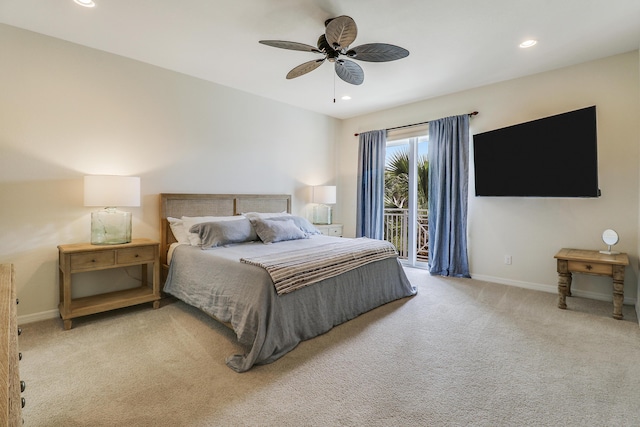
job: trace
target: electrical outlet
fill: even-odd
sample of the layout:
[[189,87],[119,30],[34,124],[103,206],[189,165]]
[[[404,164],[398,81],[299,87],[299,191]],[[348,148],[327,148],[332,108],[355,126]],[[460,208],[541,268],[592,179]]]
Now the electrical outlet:
[[512,259],[511,255],[505,255],[504,258],[504,264],[509,265],[513,264],[512,263]]

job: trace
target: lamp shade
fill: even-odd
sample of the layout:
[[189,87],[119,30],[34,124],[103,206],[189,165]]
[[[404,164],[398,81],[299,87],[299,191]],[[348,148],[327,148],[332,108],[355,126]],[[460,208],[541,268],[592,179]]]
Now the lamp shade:
[[90,206],[113,207],[135,207],[140,206],[140,177],[134,177],[97,175],[84,177],[84,206]]
[[312,202],[320,204],[336,204],[336,186],[314,186],[313,189]]

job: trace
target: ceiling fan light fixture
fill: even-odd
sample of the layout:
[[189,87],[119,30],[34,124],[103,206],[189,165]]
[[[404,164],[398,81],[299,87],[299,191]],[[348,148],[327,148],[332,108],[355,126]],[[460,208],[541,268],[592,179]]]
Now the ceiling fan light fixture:
[[524,41],[521,43],[519,45],[520,48],[528,48],[533,46],[537,44],[537,40],[531,39]]
[[91,8],[95,7],[95,5],[94,1],[90,0],[74,0],[75,3],[84,7]]

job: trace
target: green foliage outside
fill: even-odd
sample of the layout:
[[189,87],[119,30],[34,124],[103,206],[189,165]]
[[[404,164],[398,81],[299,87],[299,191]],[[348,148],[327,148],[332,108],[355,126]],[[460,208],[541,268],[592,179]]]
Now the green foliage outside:
[[[385,168],[385,209],[406,209],[408,202],[409,159],[409,154],[408,150],[393,152],[387,161],[387,165]],[[418,186],[418,209],[427,209],[428,191],[428,162],[426,156],[423,155],[418,158],[417,166]]]

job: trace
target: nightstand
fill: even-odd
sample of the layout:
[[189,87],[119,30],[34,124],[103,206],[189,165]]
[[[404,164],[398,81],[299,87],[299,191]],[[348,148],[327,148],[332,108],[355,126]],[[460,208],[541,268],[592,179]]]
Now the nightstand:
[[341,224],[336,224],[324,225],[314,224],[315,227],[324,235],[338,237],[343,237],[343,225]]
[[[59,280],[60,294],[59,311],[64,323],[64,330],[71,329],[73,318],[102,312],[153,301],[153,308],[158,308],[160,303],[160,276],[159,243],[148,239],[133,239],[131,243],[112,245],[94,245],[87,243],[59,245]],[[140,265],[142,270],[142,283],[139,287],[80,298],[72,299],[72,277],[74,273],[86,272],[125,267]],[[147,271],[149,264],[153,269],[153,283],[149,287],[147,281]]]

